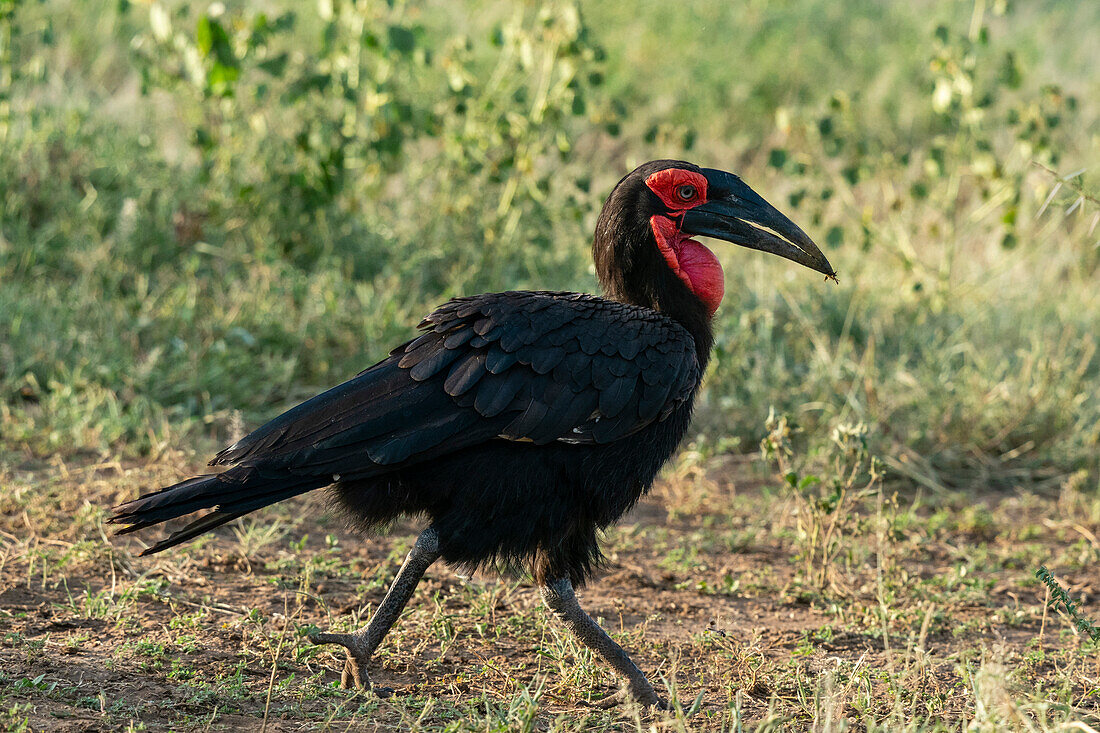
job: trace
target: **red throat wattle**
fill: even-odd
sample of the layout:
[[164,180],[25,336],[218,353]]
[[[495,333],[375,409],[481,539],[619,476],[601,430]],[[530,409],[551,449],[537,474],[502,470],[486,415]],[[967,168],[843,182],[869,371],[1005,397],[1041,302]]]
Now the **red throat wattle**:
[[683,233],[675,221],[665,216],[655,215],[649,220],[659,250],[669,267],[706,306],[710,315],[715,313],[724,295],[724,278],[722,266],[715,255],[706,247]]
[[708,180],[698,172],[669,167],[653,173],[646,180],[646,184],[671,211],[671,216],[653,215],[649,221],[659,250],[670,268],[707,307],[709,315],[713,316],[724,296],[724,280],[722,267],[714,254],[707,248],[683,233],[674,217],[707,201]]

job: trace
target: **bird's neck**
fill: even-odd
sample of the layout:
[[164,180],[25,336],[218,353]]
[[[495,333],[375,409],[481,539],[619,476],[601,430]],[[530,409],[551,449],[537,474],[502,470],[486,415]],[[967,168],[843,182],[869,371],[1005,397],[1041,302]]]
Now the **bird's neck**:
[[676,321],[687,330],[695,342],[697,359],[701,370],[705,370],[709,360],[714,340],[712,321],[712,313],[706,305],[674,276],[666,287],[662,289],[660,297],[651,303],[638,303],[656,310]]
[[620,302],[652,309],[662,313],[681,324],[694,338],[699,365],[705,368],[713,343],[712,318],[713,310],[674,273],[660,253],[647,215],[623,216],[614,192],[598,218],[593,245],[593,254],[597,277],[606,297]]
[[633,277],[627,273],[618,273],[618,277],[600,278],[605,297],[616,301],[647,308],[660,312],[677,322],[687,330],[695,342],[697,359],[702,369],[706,367],[714,340],[712,324],[712,314],[708,307],[673,274],[665,268],[654,268],[645,278]]

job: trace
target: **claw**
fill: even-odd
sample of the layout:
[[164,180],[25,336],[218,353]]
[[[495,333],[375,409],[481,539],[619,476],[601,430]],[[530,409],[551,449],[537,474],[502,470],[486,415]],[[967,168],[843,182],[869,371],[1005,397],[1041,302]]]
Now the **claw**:
[[[353,634],[323,633],[319,633],[308,636],[311,642],[318,645],[325,644],[338,644],[345,647],[347,656],[341,675],[341,686],[345,689],[359,689],[365,691],[371,691],[372,687],[367,668],[369,655],[363,653],[361,640]],[[390,688],[380,688],[374,692],[381,697],[386,697],[393,692]]]

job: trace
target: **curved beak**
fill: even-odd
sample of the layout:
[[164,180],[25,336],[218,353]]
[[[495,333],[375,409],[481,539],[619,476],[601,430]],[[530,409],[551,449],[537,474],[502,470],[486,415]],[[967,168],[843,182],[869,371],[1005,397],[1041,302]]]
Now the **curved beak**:
[[795,224],[766,201],[735,175],[715,169],[702,169],[708,183],[708,202],[684,212],[681,229],[684,233],[716,238],[783,257],[815,270],[836,281],[836,272],[812,240]]

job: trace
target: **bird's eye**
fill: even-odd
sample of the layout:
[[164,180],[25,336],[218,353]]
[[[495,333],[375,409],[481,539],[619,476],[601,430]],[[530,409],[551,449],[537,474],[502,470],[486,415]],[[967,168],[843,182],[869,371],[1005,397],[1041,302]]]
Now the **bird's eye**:
[[676,188],[677,197],[681,200],[685,202],[691,201],[696,197],[697,193],[695,186],[691,185],[682,185]]

